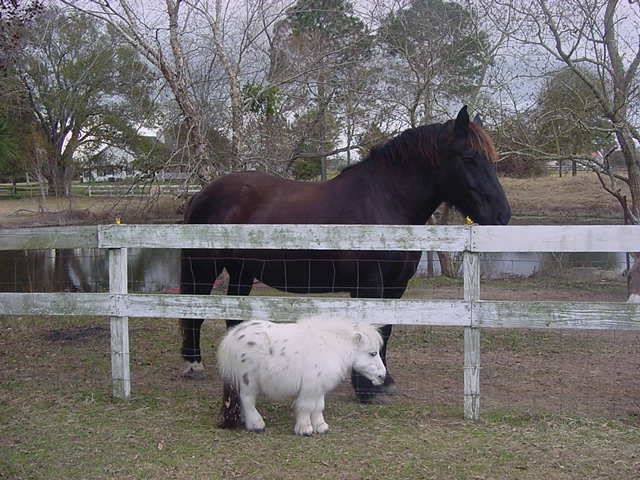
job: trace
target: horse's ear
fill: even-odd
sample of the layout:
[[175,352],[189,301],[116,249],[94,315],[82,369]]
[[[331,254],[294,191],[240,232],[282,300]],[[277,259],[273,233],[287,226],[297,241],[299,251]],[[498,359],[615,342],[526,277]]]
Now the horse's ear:
[[474,123],[480,127],[483,127],[483,123],[481,115],[478,113],[474,116],[473,123]]
[[459,112],[456,118],[454,126],[454,132],[457,137],[464,137],[466,138],[468,134],[469,124],[470,121],[467,107],[465,104]]
[[355,332],[353,337],[353,341],[355,345],[359,345],[361,344],[363,340],[363,336],[362,333],[358,332]]

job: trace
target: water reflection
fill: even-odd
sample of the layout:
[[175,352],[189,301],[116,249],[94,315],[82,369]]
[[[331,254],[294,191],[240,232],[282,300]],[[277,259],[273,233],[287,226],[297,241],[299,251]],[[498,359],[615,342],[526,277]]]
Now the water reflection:
[[[108,258],[106,250],[94,249],[52,249],[32,251],[8,251],[0,252],[0,291],[33,292],[67,291],[72,292],[108,292]],[[128,260],[129,291],[141,293],[164,292],[177,291],[179,284],[179,250],[147,249],[128,249]]]
[[[34,251],[0,251],[0,291],[11,292],[40,292],[57,291],[102,292],[108,291],[108,260],[106,251],[97,249],[58,249]],[[527,277],[540,273],[554,273],[568,268],[594,271],[613,276],[621,275],[627,269],[625,253],[583,253],[561,254],[537,253],[498,253],[481,255],[481,269],[483,278],[495,279],[513,277]],[[170,249],[129,249],[128,271],[130,292],[146,293],[163,292],[177,292],[179,285],[180,250]],[[427,256],[423,255],[418,271],[419,275],[427,275]],[[433,273],[439,275],[439,262],[434,254]]]

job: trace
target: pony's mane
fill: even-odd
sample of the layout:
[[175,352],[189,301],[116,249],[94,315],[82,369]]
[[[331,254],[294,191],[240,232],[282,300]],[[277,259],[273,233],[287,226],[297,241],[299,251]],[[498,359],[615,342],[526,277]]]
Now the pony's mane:
[[355,323],[347,320],[336,318],[328,318],[324,316],[318,316],[314,317],[308,317],[298,320],[296,323],[302,327],[317,331],[331,332],[336,334],[352,336],[356,331],[367,337],[368,341],[379,349],[383,343],[382,338],[376,327],[372,325],[364,323]]
[[[444,142],[450,143],[453,139],[453,133],[454,119],[442,124],[433,124],[409,129],[389,140],[373,147],[368,156],[360,162],[342,169],[346,171],[360,163],[371,162],[377,162],[395,165],[405,165],[414,158],[418,157],[426,159],[427,164],[433,167],[437,166],[441,157],[439,147]],[[495,163],[499,160],[492,138],[477,124],[470,122],[469,127],[468,143],[470,147],[483,153],[490,162]]]

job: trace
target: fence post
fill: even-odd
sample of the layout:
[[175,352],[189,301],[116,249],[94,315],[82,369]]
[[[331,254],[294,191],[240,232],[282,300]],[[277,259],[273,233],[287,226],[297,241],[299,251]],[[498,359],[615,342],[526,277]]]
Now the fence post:
[[[129,346],[128,317],[110,317],[111,344],[112,382],[114,398],[129,399],[131,386],[130,381]],[[109,249],[109,293],[122,294],[128,293],[127,280],[127,248],[116,248],[114,249]]]
[[[464,327],[464,419],[479,420],[480,406],[480,329],[475,327]],[[478,254],[465,251],[463,263],[464,267],[464,297],[465,301],[471,302],[471,317],[473,322],[473,302],[479,300],[480,296],[480,266]]]

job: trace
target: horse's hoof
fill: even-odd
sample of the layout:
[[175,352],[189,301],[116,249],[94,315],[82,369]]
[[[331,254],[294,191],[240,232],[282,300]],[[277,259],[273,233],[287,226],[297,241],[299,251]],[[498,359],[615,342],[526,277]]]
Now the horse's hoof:
[[380,390],[380,393],[387,395],[395,395],[398,393],[398,389],[395,382],[391,376],[389,375],[388,374]]
[[384,405],[391,404],[392,400],[389,395],[381,394],[365,394],[361,393],[356,395],[359,402],[363,404],[372,405]]
[[186,365],[182,373],[183,378],[191,379],[200,380],[205,378],[203,362],[186,362]]
[[249,432],[256,433],[263,433],[265,432],[265,428],[255,428],[253,429],[248,429]]

